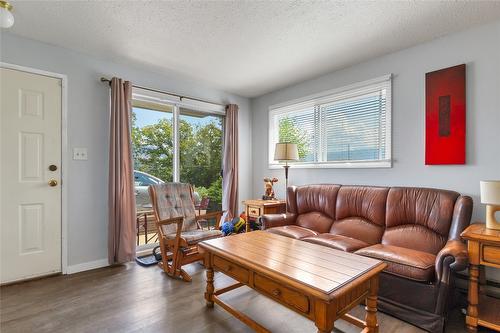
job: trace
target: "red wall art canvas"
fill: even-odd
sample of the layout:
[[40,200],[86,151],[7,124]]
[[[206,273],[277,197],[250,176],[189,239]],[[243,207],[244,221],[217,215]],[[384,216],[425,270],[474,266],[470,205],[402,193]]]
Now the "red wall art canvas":
[[466,64],[460,65],[427,73],[426,76],[426,138],[425,165],[451,164],[465,164],[466,156]]

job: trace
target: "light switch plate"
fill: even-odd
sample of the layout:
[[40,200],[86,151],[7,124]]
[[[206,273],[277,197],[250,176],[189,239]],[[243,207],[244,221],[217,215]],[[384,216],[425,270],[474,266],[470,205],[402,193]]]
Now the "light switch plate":
[[88,158],[88,153],[87,148],[73,148],[73,160],[87,160]]

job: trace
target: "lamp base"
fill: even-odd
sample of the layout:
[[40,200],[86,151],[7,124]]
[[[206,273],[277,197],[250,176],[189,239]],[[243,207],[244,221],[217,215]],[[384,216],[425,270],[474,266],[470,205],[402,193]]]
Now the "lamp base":
[[496,212],[500,211],[500,206],[494,205],[486,205],[486,227],[487,229],[491,229],[500,230],[500,221],[497,221],[495,217],[495,212]]
[[285,170],[285,200],[287,203],[288,181],[288,171],[290,166],[289,166],[286,161],[286,164],[283,166]]

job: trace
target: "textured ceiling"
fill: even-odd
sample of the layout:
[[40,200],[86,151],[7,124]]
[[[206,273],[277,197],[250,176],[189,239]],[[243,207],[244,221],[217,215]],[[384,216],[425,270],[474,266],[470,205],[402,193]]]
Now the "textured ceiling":
[[173,1],[12,1],[16,22],[10,32],[20,35],[116,61],[142,66],[156,71],[175,72],[226,91],[249,97],[258,96],[313,77],[442,36],[446,34],[500,18],[500,1],[486,2],[413,1],[409,2],[325,1]]

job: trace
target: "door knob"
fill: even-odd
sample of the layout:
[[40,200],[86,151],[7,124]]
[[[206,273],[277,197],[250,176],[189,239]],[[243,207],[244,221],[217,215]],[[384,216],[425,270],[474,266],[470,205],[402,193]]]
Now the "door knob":
[[49,186],[53,187],[57,186],[58,183],[57,180],[53,179],[50,179],[48,183]]

